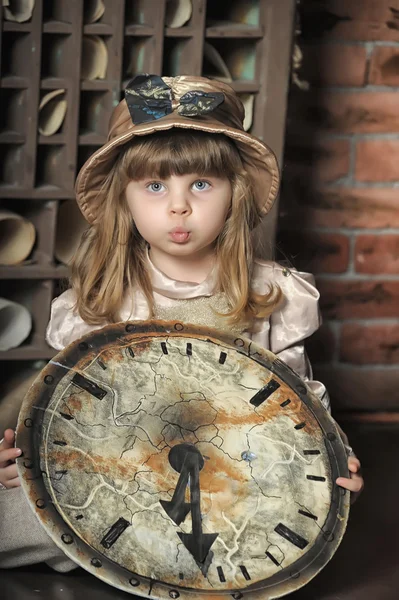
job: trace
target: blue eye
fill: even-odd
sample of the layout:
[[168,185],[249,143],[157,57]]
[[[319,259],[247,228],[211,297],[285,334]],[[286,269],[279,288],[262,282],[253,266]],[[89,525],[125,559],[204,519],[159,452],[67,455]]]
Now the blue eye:
[[152,182],[146,186],[151,192],[159,193],[159,192],[163,191],[164,187],[162,183],[158,182]]
[[201,191],[209,189],[210,185],[207,181],[201,180],[196,180],[198,181],[194,182],[193,186],[197,191]]

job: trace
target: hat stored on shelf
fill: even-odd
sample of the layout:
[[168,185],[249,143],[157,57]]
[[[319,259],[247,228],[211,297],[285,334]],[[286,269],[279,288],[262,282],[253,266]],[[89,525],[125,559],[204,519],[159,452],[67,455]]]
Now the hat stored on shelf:
[[82,52],[81,75],[81,79],[93,80],[96,79],[105,79],[108,61],[108,54],[107,47],[103,39],[98,36],[83,36],[82,41]]
[[19,346],[28,336],[31,330],[32,324],[32,319],[30,313],[23,305],[4,298],[0,298],[0,351],[6,351]]
[[105,6],[103,0],[85,0],[84,5],[84,24],[90,24],[94,23],[100,19],[103,15],[105,11]]
[[165,23],[166,27],[176,28],[180,28],[188,22],[191,17],[192,13],[192,0],[167,0],[166,8]]
[[59,205],[55,246],[55,257],[64,264],[68,264],[72,258],[79,245],[82,234],[88,226],[75,202],[68,200]]
[[46,136],[50,136],[56,133],[62,125],[67,109],[67,102],[65,98],[65,89],[57,89],[59,90],[54,90],[44,95],[40,102],[39,109],[39,133]]
[[5,19],[11,21],[22,23],[27,21],[31,18],[35,4],[35,0],[3,0],[4,14]]
[[91,224],[99,218],[99,209],[103,200],[101,190],[121,147],[136,136],[143,136],[173,128],[188,129],[202,131],[212,134],[224,134],[235,142],[253,187],[255,198],[261,213],[266,214],[271,208],[277,195],[279,184],[279,171],[276,158],[272,150],[259,139],[243,130],[244,108],[235,91],[228,85],[219,81],[195,76],[161,77],[154,75],[141,74],[135,77],[128,85],[125,91],[125,99],[121,101],[115,109],[111,118],[108,141],[89,158],[80,170],[76,184],[76,197],[82,213]]
[[0,212],[0,265],[15,265],[22,262],[28,257],[32,250],[35,241],[36,235],[35,227],[31,222],[19,215],[7,210],[3,209]]

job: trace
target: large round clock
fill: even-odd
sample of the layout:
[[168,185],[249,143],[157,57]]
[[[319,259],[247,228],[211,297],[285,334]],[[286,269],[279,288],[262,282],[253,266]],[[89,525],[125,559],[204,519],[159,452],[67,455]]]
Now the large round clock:
[[59,353],[40,374],[24,401],[17,429],[17,443],[24,453],[17,462],[23,488],[43,527],[68,556],[106,582],[137,595],[159,599],[204,597],[208,600],[225,595],[266,600],[281,597],[304,585],[328,562],[343,537],[349,510],[349,493],[335,485],[335,478],[348,475],[345,449],[332,419],[302,380],[274,355],[244,338],[178,322],[147,321],[116,324],[88,335]]

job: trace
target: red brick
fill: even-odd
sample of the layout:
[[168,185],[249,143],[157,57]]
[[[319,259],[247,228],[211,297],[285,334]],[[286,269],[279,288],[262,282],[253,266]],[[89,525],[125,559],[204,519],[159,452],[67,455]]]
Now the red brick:
[[288,167],[293,173],[302,171],[307,177],[324,182],[331,182],[340,178],[348,174],[350,163],[350,148],[349,141],[345,140],[327,140],[319,139],[313,144],[306,143],[300,144],[288,145],[286,149],[285,158]]
[[394,317],[399,317],[399,281],[369,281],[349,280],[341,281],[329,279],[318,279],[317,286],[321,294],[320,305],[324,316],[331,319]]
[[399,364],[399,325],[372,325],[350,324],[343,324],[341,331],[340,350],[340,359],[345,362],[357,364]]
[[307,0],[301,4],[303,36],[307,39],[321,37],[348,40],[372,40],[399,41],[399,19],[397,11],[399,11],[399,0],[327,0],[323,3],[318,0]]
[[399,235],[359,235],[356,240],[355,247],[355,261],[356,271],[360,273],[368,273],[373,274],[377,273],[386,274],[399,274]]
[[325,43],[316,45],[306,45],[302,47],[303,56],[303,60],[300,74],[300,78],[314,85],[349,86],[363,86],[365,82],[365,78],[367,59],[367,54],[365,46],[353,45],[346,45],[334,43]]
[[[308,184],[306,189],[297,190],[294,184],[293,189],[289,190],[291,205],[287,215],[282,217],[282,222],[280,226],[284,227],[284,223],[291,223],[296,224],[300,223],[304,227],[324,227],[367,228],[371,229],[399,227],[399,190],[392,188],[357,189],[345,188],[312,188]],[[285,200],[284,192],[281,202]]]
[[384,47],[378,46],[374,48],[370,63],[369,78],[369,83],[377,85],[395,86],[399,86],[399,47]]
[[323,233],[321,234],[313,232],[296,229],[295,230],[281,231],[278,236],[278,244],[285,256],[289,256],[292,260],[297,268],[314,273],[341,273],[347,270],[349,259],[349,240],[347,236],[339,234]]
[[335,333],[331,327],[327,323],[323,323],[319,329],[309,338],[306,341],[306,349],[310,360],[312,364],[318,364],[332,361],[334,357],[336,348],[336,338]]
[[346,365],[321,365],[314,368],[314,377],[324,383],[330,393],[333,411],[338,410],[397,410],[399,405],[399,369],[385,369],[357,367]]
[[382,182],[399,181],[399,140],[369,140],[358,141],[356,151],[356,157],[355,176],[358,181],[378,181]]
[[[295,92],[292,96],[289,109],[290,115],[289,130],[290,134],[302,135],[311,132],[314,137],[316,130],[318,135],[322,133],[390,133],[399,132],[399,92],[335,92],[324,90],[318,93],[306,92]],[[328,70],[328,63],[324,66]]]

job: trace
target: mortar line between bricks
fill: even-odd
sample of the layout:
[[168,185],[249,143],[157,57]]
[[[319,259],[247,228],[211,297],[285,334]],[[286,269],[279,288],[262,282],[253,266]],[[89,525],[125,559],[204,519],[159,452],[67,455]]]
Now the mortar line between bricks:
[[355,250],[356,238],[356,234],[352,233],[352,235],[347,235],[349,244],[348,253],[348,267],[346,271],[346,275],[348,275],[354,276],[352,275],[356,272],[355,265]]
[[[348,275],[345,273],[314,273],[316,280],[326,280],[330,279],[336,281],[347,281],[372,283],[377,282],[399,282],[399,275],[386,274],[374,273],[365,274],[355,273]],[[398,315],[399,313],[399,304],[398,306]]]
[[374,40],[352,40],[335,38],[333,39],[321,39],[314,43],[302,41],[301,45],[301,49],[305,49],[308,47],[317,46],[329,46],[333,45],[342,46],[360,46],[364,47],[371,46],[386,46],[395,47],[399,49],[399,42],[392,41]]
[[[354,181],[351,185],[351,189],[382,189],[393,190],[399,189],[399,180],[392,182],[382,182],[384,181],[376,182],[370,182]],[[324,188],[328,190],[340,190],[341,188],[345,188],[345,182],[341,182],[340,179],[332,182],[325,182],[323,185]]]
[[[391,325],[395,325],[399,326],[399,318],[379,318],[375,317],[373,318],[367,317],[369,318],[343,318],[339,320],[340,325],[347,324],[356,324],[368,326],[380,325],[384,326],[385,325],[389,326]],[[330,320],[327,318],[323,318],[323,324],[336,326],[337,321]]]
[[372,92],[387,93],[397,93],[399,90],[399,86],[394,86],[371,84],[366,84],[368,85],[358,87],[354,86],[312,86],[310,91],[327,92],[325,93],[333,92],[345,94],[349,93],[364,94]]
[[[360,235],[364,234],[366,235],[385,236],[390,234],[393,236],[399,235],[399,227],[391,228],[378,228],[374,229],[370,228],[347,227],[343,226],[338,228],[338,227],[309,226],[306,225],[301,228],[304,232],[310,233],[331,234],[339,234],[346,235],[353,234]],[[287,226],[288,227],[284,227],[285,231],[291,229]],[[398,211],[399,209],[399,196],[398,198]]]
[[[331,361],[327,361],[322,363],[318,363],[313,360],[312,365],[315,371],[319,368],[325,367],[327,366],[332,367],[330,366],[338,367],[343,370],[352,370],[358,369],[362,371],[371,371],[369,370],[378,371],[397,371],[399,365],[395,364],[369,363],[364,364],[341,362],[337,365],[331,363]],[[318,376],[316,372],[316,377]]]

